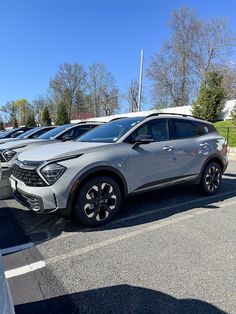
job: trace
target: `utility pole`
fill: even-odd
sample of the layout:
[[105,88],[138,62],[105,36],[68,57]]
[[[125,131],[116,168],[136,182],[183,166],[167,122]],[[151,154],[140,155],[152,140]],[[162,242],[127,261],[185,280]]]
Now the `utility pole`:
[[141,49],[141,53],[140,68],[139,84],[138,99],[138,112],[142,111],[141,110],[141,103],[142,87],[142,82],[143,66],[143,61],[144,53],[143,49]]

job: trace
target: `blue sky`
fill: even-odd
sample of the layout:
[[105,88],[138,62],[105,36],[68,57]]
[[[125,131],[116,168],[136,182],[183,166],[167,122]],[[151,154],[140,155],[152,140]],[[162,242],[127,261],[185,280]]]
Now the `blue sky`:
[[[232,28],[236,32],[236,2],[232,0],[219,1],[208,0],[204,1],[200,0],[141,0],[63,0],[0,0],[0,105],[3,105],[6,101],[24,97],[31,101],[39,95],[47,91],[49,79],[54,76],[59,64],[65,62],[77,62],[83,64],[86,68],[91,64],[97,62],[106,64],[115,77],[119,90],[124,94],[131,79],[139,77],[140,48],[144,48],[145,55],[144,72],[148,66],[152,55],[159,50],[163,40],[169,36],[169,21],[172,10],[183,5],[196,9],[198,15],[206,17],[219,16],[225,16],[229,18]],[[148,96],[150,82],[144,77],[145,94]],[[231,60],[236,61],[236,54]],[[145,108],[151,107],[146,103]]]

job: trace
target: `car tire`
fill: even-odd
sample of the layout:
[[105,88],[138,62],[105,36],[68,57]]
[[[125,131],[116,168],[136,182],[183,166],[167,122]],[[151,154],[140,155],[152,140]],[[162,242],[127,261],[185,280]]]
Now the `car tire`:
[[208,195],[212,195],[216,193],[219,189],[221,184],[222,176],[222,170],[220,166],[217,162],[210,162],[204,169],[202,175],[200,185],[201,190],[204,194]]
[[78,190],[77,195],[75,199],[74,214],[76,220],[81,223],[87,226],[94,227],[100,226],[105,224],[112,220],[119,210],[121,202],[121,191],[119,186],[114,179],[107,176],[98,176],[88,180]]

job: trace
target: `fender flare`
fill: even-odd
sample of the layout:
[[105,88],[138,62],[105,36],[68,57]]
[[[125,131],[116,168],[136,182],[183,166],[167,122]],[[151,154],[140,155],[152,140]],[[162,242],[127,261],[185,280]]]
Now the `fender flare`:
[[125,178],[121,172],[115,168],[110,166],[97,166],[95,167],[90,169],[86,171],[80,176],[77,178],[72,187],[69,194],[66,207],[69,213],[72,212],[73,201],[77,190],[85,180],[93,175],[93,174],[100,173],[104,172],[104,174],[110,174],[117,178],[119,178],[119,184],[122,184],[121,188],[124,196],[128,195],[128,188],[127,183]]

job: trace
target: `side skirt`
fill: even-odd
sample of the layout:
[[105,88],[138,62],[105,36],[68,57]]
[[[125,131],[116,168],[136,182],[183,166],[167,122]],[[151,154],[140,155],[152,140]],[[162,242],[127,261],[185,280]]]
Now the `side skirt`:
[[199,175],[193,174],[195,175],[192,175],[177,177],[159,181],[150,183],[142,186],[137,189],[131,193],[129,194],[131,195],[153,190],[160,188],[167,187],[180,184],[189,183],[196,184],[198,181]]

